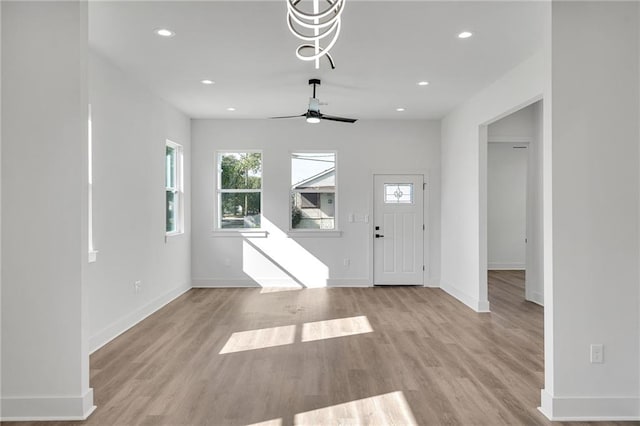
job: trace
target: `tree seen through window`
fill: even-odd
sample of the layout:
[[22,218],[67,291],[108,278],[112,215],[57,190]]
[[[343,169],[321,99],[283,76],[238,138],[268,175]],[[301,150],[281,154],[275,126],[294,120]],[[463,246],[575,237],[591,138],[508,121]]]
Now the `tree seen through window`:
[[230,229],[239,228],[259,228],[261,220],[262,165],[262,154],[258,152],[237,152],[233,153],[219,153],[219,207],[218,211],[220,228]]

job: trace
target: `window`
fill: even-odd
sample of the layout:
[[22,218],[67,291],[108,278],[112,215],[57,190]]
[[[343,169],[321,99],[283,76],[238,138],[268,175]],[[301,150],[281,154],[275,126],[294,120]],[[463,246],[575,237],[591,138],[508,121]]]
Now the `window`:
[[384,184],[384,204],[413,204],[413,183],[394,183],[392,184]]
[[218,153],[218,169],[217,180],[218,184],[217,211],[217,228],[226,229],[261,228],[262,178],[262,152],[247,152],[224,152]]
[[165,182],[166,190],[166,235],[172,235],[179,234],[183,232],[183,152],[182,146],[168,140],[166,142],[166,166]]
[[336,226],[335,216],[336,206],[336,153],[293,153],[291,159],[291,229],[309,229],[334,230]]

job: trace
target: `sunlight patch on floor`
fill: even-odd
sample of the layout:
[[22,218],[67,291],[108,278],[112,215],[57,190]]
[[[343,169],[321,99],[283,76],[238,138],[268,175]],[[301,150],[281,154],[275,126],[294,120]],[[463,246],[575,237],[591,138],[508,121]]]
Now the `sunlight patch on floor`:
[[[295,343],[296,325],[274,327],[237,332],[231,335],[219,354],[225,354],[287,345]],[[350,336],[374,332],[366,316],[353,317],[311,322],[302,324],[301,342],[310,342],[334,338]]]
[[342,337],[373,332],[373,330],[366,316],[353,317],[313,322],[303,324],[302,331],[302,342],[307,342],[333,338]]
[[294,424],[302,426],[337,425],[373,425],[377,426],[392,425],[401,425],[405,426],[418,425],[402,391],[398,391],[380,395],[301,413],[295,415]]
[[246,426],[282,426],[283,422],[281,418],[277,419],[275,419],[257,423],[254,423]]
[[284,326],[253,330],[233,333],[222,349],[218,354],[224,354],[251,350],[260,349],[291,344],[294,343],[296,326],[293,325],[289,326]]
[[260,291],[260,294],[265,294],[281,292],[292,291],[297,291],[302,290],[301,286],[277,286],[273,287],[262,287]]

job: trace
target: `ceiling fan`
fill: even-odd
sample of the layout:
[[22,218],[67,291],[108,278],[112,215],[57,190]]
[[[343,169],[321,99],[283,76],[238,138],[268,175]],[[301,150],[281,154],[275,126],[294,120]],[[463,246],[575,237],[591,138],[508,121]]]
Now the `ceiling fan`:
[[321,84],[320,79],[309,79],[309,85],[313,85],[313,97],[309,101],[308,111],[300,115],[275,117],[270,118],[275,119],[305,117],[308,123],[318,123],[323,120],[335,121],[349,123],[354,123],[358,120],[356,119],[334,116],[323,114],[320,111],[320,105],[324,105],[316,98],[316,86]]

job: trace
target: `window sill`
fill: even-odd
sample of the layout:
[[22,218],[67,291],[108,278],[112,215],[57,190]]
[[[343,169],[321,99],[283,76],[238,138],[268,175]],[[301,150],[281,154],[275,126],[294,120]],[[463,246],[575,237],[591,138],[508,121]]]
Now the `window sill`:
[[165,244],[168,243],[176,237],[180,237],[180,236],[184,235],[184,232],[175,232],[171,233],[166,233],[165,236],[164,241],[165,239]]
[[314,231],[316,230],[310,231],[306,231],[302,230],[294,231],[292,230],[287,232],[287,236],[290,238],[338,238],[342,237],[342,231],[336,230]]
[[88,252],[88,263],[94,263],[97,261],[97,257],[98,251],[96,250],[92,250]]
[[268,238],[269,232],[265,230],[261,230],[249,229],[246,230],[242,229],[236,230],[215,230],[211,232],[211,237],[220,237],[243,238]]

